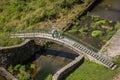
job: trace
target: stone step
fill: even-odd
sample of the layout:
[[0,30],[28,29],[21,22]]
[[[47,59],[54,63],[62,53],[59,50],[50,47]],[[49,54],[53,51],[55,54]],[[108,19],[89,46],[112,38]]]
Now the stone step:
[[88,53],[89,50],[85,49],[85,53],[89,54]]
[[90,55],[92,52],[93,51],[88,51],[90,52],[86,53]]
[[113,68],[111,69],[113,70],[118,66],[114,64],[109,68]]
[[116,64],[112,63],[111,63],[110,67],[112,68],[114,64],[115,65]]
[[110,62],[106,62],[109,67],[110,65],[110,67],[114,64]]
[[98,59],[101,57],[97,55],[96,54],[95,58]]
[[79,48],[80,45],[78,44],[77,43],[76,48]]
[[107,61],[109,62],[108,64],[112,69],[112,67],[114,64],[114,63]]
[[79,49],[81,50],[82,48],[80,45]]
[[73,46],[79,49],[89,55],[93,57],[101,62],[106,65],[110,67],[111,68],[112,68],[114,64],[110,62],[101,56],[96,54],[93,52],[87,49],[76,43],[74,43]]

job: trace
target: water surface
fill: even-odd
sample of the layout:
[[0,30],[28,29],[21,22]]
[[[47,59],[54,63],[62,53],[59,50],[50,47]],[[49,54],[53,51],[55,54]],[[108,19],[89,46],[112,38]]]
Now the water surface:
[[39,73],[35,76],[35,80],[45,80],[45,79],[49,74],[53,74],[52,75],[58,70],[65,66],[67,64],[71,62],[74,58],[78,56],[78,54],[77,54],[71,50],[61,45],[56,44],[52,44],[54,45],[51,45],[51,47],[47,49],[45,53],[44,53],[39,57],[40,69]]

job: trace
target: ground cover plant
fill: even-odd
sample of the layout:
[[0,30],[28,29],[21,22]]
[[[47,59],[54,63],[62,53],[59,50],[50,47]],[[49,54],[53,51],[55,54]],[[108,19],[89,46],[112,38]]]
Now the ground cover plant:
[[[17,32],[31,30],[44,28],[53,27],[53,26],[58,28],[63,29],[67,24],[72,22],[72,19],[79,15],[80,13],[84,11],[84,10],[90,2],[94,1],[92,0],[35,0],[37,1],[31,0],[0,0],[0,33],[15,32]],[[4,41],[1,37],[2,43],[0,43],[1,46],[6,46],[8,45],[3,45],[4,43]],[[6,38],[6,42],[8,42],[9,44],[9,42]],[[14,43],[12,44],[11,42],[11,45],[14,45]],[[16,40],[15,41],[16,43]]]
[[70,30],[67,31],[72,34],[86,42],[87,42],[93,46],[99,49],[101,48],[101,46],[105,44],[116,32],[120,27],[119,28],[120,23],[118,22],[114,22],[111,20],[105,20],[99,17],[100,16],[96,16],[90,15],[88,12],[87,16],[83,16],[83,17],[79,19],[72,23],[74,24],[72,25]]

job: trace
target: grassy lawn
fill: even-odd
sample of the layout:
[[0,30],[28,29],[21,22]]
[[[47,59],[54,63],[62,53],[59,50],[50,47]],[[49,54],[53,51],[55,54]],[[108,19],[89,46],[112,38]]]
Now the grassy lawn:
[[105,67],[101,65],[91,62],[87,60],[85,60],[85,62],[72,73],[64,80],[110,80],[116,75],[117,71],[117,69],[113,71],[112,70]]

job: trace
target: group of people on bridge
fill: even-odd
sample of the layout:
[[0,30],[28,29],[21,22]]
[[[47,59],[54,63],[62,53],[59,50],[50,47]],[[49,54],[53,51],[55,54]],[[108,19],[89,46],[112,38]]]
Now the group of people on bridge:
[[52,37],[55,38],[62,38],[64,37],[60,35],[62,34],[60,33],[55,29],[54,29],[50,32],[52,33]]

